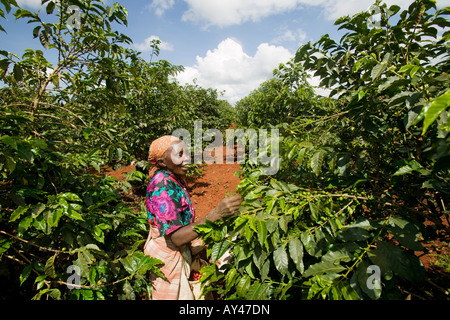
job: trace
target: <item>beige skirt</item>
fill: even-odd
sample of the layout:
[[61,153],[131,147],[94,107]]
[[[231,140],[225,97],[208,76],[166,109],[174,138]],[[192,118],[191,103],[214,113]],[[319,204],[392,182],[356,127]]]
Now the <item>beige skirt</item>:
[[190,245],[186,245],[180,248],[174,245],[169,236],[160,236],[159,232],[156,226],[150,226],[150,232],[144,247],[144,253],[165,263],[160,269],[166,278],[151,276],[152,288],[152,300],[194,300],[195,298],[189,283],[190,267],[192,260]]

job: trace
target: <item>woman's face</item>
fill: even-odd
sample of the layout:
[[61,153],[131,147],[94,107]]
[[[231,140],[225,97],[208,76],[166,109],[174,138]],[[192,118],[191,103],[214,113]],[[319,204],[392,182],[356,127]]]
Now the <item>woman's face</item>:
[[174,174],[181,177],[185,177],[188,169],[189,159],[189,155],[187,151],[187,145],[182,141],[173,143],[167,150],[165,158],[163,162],[167,169],[171,171]]

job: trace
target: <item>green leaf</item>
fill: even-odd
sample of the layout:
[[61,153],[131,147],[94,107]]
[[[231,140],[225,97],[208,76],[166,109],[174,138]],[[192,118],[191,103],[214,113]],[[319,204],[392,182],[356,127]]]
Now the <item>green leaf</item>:
[[424,107],[425,113],[424,123],[423,128],[422,135],[424,135],[428,129],[431,124],[438,118],[441,113],[447,109],[450,105],[450,90],[447,90],[447,92],[433,100],[429,104]]
[[268,276],[270,269],[270,259],[267,259],[262,266],[260,270],[261,280],[262,281],[266,280]]
[[8,239],[4,239],[0,238],[0,256],[10,248],[12,244],[12,240]]
[[45,274],[51,278],[56,278],[57,274],[56,276],[55,266],[54,265],[57,254],[55,254],[47,260],[45,265],[44,270]]
[[18,64],[14,64],[13,71],[14,79],[18,82],[23,80],[23,77],[24,75],[22,67]]
[[273,257],[276,269],[282,274],[285,275],[288,270],[288,257],[285,249],[283,246],[279,246],[278,248],[274,250],[273,255]]
[[304,273],[303,254],[303,246],[301,242],[298,238],[292,238],[289,242],[289,254],[291,258],[294,262],[296,266],[296,267],[300,273]]
[[39,203],[35,205],[34,204],[33,209],[31,215],[31,216],[33,219],[38,217],[45,209],[46,208],[45,204],[41,203]]
[[47,225],[46,221],[42,215],[34,219],[32,224],[36,229],[41,231],[45,233],[47,233]]
[[16,162],[13,157],[11,157],[7,155],[5,155],[6,162],[6,166],[4,167],[9,171],[10,175],[16,168]]
[[402,175],[413,172],[414,170],[411,166],[407,165],[403,166],[396,171],[393,175],[395,176]]
[[401,8],[401,7],[397,5],[394,5],[390,6],[387,12],[389,16],[394,16]]
[[[350,285],[358,292],[362,291],[364,293],[372,300],[376,300],[380,298],[382,292],[381,279],[379,285],[375,285],[369,289],[368,285],[368,278],[372,275],[368,272],[370,264],[366,261],[362,261],[358,266],[351,279],[350,280]],[[362,297],[361,293],[360,294]]]
[[24,232],[26,232],[30,226],[33,221],[33,218],[30,216],[24,216],[26,217],[22,218],[18,226],[18,235],[19,237],[23,236]]
[[258,232],[257,231],[258,239],[258,240],[261,246],[264,246],[264,244],[267,239],[267,231],[266,222],[262,220],[258,220],[256,221],[256,225]]
[[243,275],[238,284],[236,288],[236,291],[237,295],[243,298],[245,298],[246,294],[248,291],[250,287],[251,279],[247,274]]
[[48,212],[46,222],[47,220],[48,225],[49,225],[52,227],[57,227],[60,219],[63,215],[64,214],[64,210],[62,208],[58,208],[55,210],[50,209]]
[[396,176],[402,175],[414,172],[418,172],[424,175],[430,174],[429,173],[429,171],[423,168],[423,167],[420,163],[415,160],[410,160],[412,161],[407,162],[407,164],[399,168],[393,175]]
[[346,250],[344,249],[331,249],[331,250],[326,253],[326,254],[322,256],[322,260],[325,261],[329,261],[335,264],[339,263],[340,262],[350,262],[352,258],[352,254]]
[[39,35],[39,39],[42,45],[45,49],[47,49],[50,43],[50,37],[49,33],[45,30],[42,30]]
[[[246,223],[244,227],[244,235],[248,242],[250,242],[252,241],[253,233],[254,235],[254,230],[251,228],[249,223]],[[248,221],[250,221],[249,219]]]
[[127,300],[135,300],[136,298],[135,292],[133,288],[128,280],[126,280],[124,286],[123,284],[123,289]]
[[65,193],[58,194],[58,198],[63,198],[69,201],[76,202],[82,202],[82,200],[78,195],[74,193],[67,192]]
[[28,17],[30,18],[34,17],[34,14],[27,10],[19,8],[15,11],[14,15],[16,18],[16,20],[20,18]]
[[304,272],[303,276],[305,277],[309,277],[315,275],[327,274],[332,273],[338,273],[346,269],[346,268],[337,263],[337,265],[330,261],[322,261],[320,262],[312,265]]
[[368,231],[360,228],[352,227],[348,227],[350,228],[345,228],[341,230],[339,234],[338,233],[337,238],[343,241],[351,241],[349,242],[358,241],[362,241],[368,239],[371,235]]
[[320,150],[319,149],[313,156],[311,160],[311,167],[313,172],[318,176],[320,175],[322,166],[324,159],[324,152]]
[[354,241],[362,241],[368,239],[371,235],[370,231],[376,229],[371,223],[368,219],[364,219],[357,222],[353,224],[338,231],[336,238],[343,241],[353,242]]
[[52,14],[54,10],[55,6],[55,2],[51,1],[50,1],[46,8],[46,13],[48,14]]
[[158,259],[152,258],[146,255],[142,252],[137,251],[133,253],[133,254],[121,259],[120,260],[125,269],[129,274],[133,274],[137,273],[144,274],[148,271],[152,269],[153,272],[153,266],[163,264],[163,262]]
[[386,278],[390,278],[392,272],[398,276],[410,281],[421,281],[425,274],[423,266],[419,259],[415,255],[411,255],[404,252],[398,247],[385,242],[379,242],[376,249],[373,249],[369,251],[368,255],[370,259],[374,264],[379,266],[382,274]]
[[104,243],[104,233],[102,229],[95,225],[94,227],[93,225],[93,232],[92,234],[94,238],[95,239],[100,242],[103,243]]
[[202,225],[195,225],[194,228],[197,233],[205,235],[209,233],[213,230],[210,226],[204,224]]
[[37,38],[39,36],[39,32],[42,27],[43,26],[38,26],[34,28],[33,31],[33,38]]
[[371,73],[371,77],[372,81],[374,81],[380,77],[384,72],[387,68],[387,66],[388,66],[386,61],[382,61],[382,62],[378,64],[372,69]]
[[308,43],[300,47],[297,51],[295,57],[295,62],[299,62],[304,60],[306,55],[307,58],[308,54],[307,54],[312,48],[312,46],[310,42],[308,42]]
[[267,252],[264,249],[263,251],[264,246],[256,246],[253,252],[253,261],[257,268],[261,270],[262,267],[268,256]]
[[350,283],[346,282],[341,282],[338,289],[346,301],[347,300],[360,300],[360,297],[359,297],[357,292],[351,287]]
[[33,154],[31,148],[31,146],[27,144],[20,144],[19,146],[18,144],[18,149],[17,149],[19,156],[26,160],[30,162],[33,162]]
[[68,208],[67,206],[67,211],[65,213],[71,218],[75,220],[85,221],[79,212],[73,209],[69,206]]
[[389,231],[400,244],[412,250],[417,251],[423,251],[423,248],[419,241],[419,237],[420,235],[418,227],[412,223],[400,217],[393,216],[389,221],[390,225],[388,227]]
[[246,299],[249,300],[264,300],[268,298],[270,292],[269,288],[269,284],[263,282],[255,281],[251,286],[246,295]]
[[22,215],[29,209],[31,205],[27,205],[29,206],[19,206],[11,215],[9,222],[14,222],[16,220]]
[[[40,298],[44,295],[46,295],[48,299],[48,297],[52,298],[56,300],[60,300],[61,298],[61,293],[59,289],[51,289],[47,288],[39,291],[36,295],[32,297],[32,300],[40,300]],[[44,281],[40,282],[43,283],[43,282]]]
[[309,205],[311,213],[311,217],[314,221],[318,221],[319,219],[319,209],[317,205],[312,201],[308,203],[310,204]]
[[283,214],[284,215],[281,215],[278,221],[279,226],[283,232],[287,233],[288,231],[288,220],[287,216]]
[[120,161],[122,160],[123,154],[123,150],[121,148],[117,148],[116,153],[117,151],[117,160]]
[[27,280],[31,272],[32,268],[32,264],[27,264],[29,265],[25,266],[19,278],[20,284],[20,286]]
[[112,16],[114,12],[114,9],[112,7],[108,6],[106,7],[106,11],[108,18]]
[[0,60],[0,70],[2,70],[2,72],[0,74],[4,76],[8,69],[10,62],[8,59],[4,59]]
[[313,235],[306,231],[300,234],[300,238],[307,253],[315,257],[319,257],[323,254],[321,250],[318,246]]
[[214,244],[211,250],[211,254],[210,258],[211,258],[213,263],[214,263],[224,255],[227,250],[233,244],[229,241],[225,240]]
[[277,200],[278,199],[274,198],[270,200],[267,203],[266,213],[269,214],[271,214],[272,211]]
[[237,277],[239,274],[235,268],[232,268],[232,269],[228,271],[225,277],[225,289],[229,291],[234,284],[236,279],[237,281],[238,277]]
[[0,137],[0,141],[5,144],[9,146],[15,150],[17,150],[17,142],[14,138],[7,135],[4,135]]

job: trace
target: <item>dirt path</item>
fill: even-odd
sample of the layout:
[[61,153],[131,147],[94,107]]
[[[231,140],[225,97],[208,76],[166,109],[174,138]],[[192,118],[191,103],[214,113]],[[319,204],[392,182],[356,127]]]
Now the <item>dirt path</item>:
[[[188,186],[190,190],[191,199],[193,202],[196,213],[196,219],[199,219],[203,217],[208,213],[224,198],[235,194],[236,186],[240,183],[240,178],[235,173],[235,171],[239,171],[240,167],[238,163],[227,164],[224,159],[223,164],[218,164],[214,163],[205,166],[201,176],[197,177],[192,177],[188,179]],[[224,158],[226,153],[224,146],[223,152]]]

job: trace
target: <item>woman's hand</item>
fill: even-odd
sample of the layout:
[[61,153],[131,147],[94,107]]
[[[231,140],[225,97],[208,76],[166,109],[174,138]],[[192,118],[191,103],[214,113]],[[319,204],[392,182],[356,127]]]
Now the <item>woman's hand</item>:
[[235,196],[228,197],[223,199],[206,217],[208,220],[212,221],[216,221],[223,218],[224,217],[232,215],[238,212],[240,205],[243,200],[242,196],[238,195],[233,195]]
[[172,241],[176,246],[180,247],[188,243],[198,237],[198,233],[195,231],[194,226],[204,224],[207,219],[211,221],[216,221],[221,219],[224,217],[232,215],[238,212],[241,203],[244,199],[239,195],[235,195],[224,199],[210,212],[206,216],[195,222],[179,229],[173,232],[170,236]]

